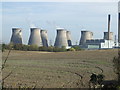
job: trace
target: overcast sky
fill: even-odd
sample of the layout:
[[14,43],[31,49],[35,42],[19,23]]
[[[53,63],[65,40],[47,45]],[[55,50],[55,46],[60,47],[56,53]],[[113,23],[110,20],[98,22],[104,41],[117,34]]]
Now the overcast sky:
[[[36,27],[48,30],[48,36],[50,41],[51,39],[53,44],[54,43],[56,35],[56,27],[59,27],[64,28],[71,31],[72,35],[72,40],[74,44],[80,40],[80,34],[81,30],[88,30],[93,32],[94,34],[94,38],[103,38],[103,32],[106,31],[107,31],[107,15],[110,14],[111,14],[112,18],[111,27],[111,31],[115,33],[113,34],[116,35],[117,33],[117,13],[118,9],[117,2],[119,0],[112,0],[111,2],[107,2],[109,0],[104,0],[105,2],[3,2],[2,5],[2,9],[0,6],[0,12],[4,12],[2,14],[2,21],[3,29],[2,27],[3,42],[8,43],[9,43],[11,37],[12,31],[12,27],[18,27],[24,29],[22,30],[23,40],[24,44],[27,44],[30,34],[30,27]],[[98,1],[100,0],[95,0]]]

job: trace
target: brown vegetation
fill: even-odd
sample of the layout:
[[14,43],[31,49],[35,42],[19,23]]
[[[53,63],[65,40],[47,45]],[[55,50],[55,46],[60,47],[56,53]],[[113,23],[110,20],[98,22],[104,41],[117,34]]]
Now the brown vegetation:
[[[61,88],[66,87],[70,88],[70,87],[74,88],[81,87],[88,87],[89,82],[91,73],[95,73],[98,74],[102,71],[96,67],[99,67],[104,70],[103,74],[105,75],[105,80],[112,80],[116,79],[116,76],[113,70],[113,64],[112,60],[114,56],[117,56],[117,50],[93,50],[85,51],[65,52],[59,52],[55,53],[55,52],[44,53],[37,51],[16,51],[12,50],[9,57],[7,62],[6,67],[3,73],[3,76],[5,76],[11,71],[14,69],[14,71],[10,77],[5,80],[5,83],[8,87],[12,85],[13,87],[17,87],[18,84],[21,83],[24,85],[26,84],[29,86],[34,86],[35,83],[37,83],[37,88],[56,88],[54,87]],[[4,53],[3,51],[3,60],[4,60],[8,52],[9,51],[5,51]]]

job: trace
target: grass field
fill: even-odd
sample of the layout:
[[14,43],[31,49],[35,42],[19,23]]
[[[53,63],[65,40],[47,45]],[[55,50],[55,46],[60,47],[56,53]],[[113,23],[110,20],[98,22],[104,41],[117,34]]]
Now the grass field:
[[[103,69],[104,70],[103,74],[105,75],[105,80],[112,80],[116,79],[116,76],[113,70],[113,65],[112,60],[114,56],[117,56],[118,51],[114,49],[115,50],[96,50],[68,52],[58,52],[56,53],[52,52],[48,52],[28,51],[11,51],[11,52],[7,61],[6,66],[6,67],[3,73],[3,77],[5,77],[10,71],[14,71],[13,72],[5,81],[5,85],[8,86],[18,87],[19,82],[20,83],[24,86],[29,86],[31,87],[37,84],[36,88],[67,88],[88,87],[88,82],[90,78],[91,73],[93,73],[93,72],[98,74],[101,73],[100,69],[99,69],[95,67],[99,67]],[[81,85],[80,81],[80,77],[74,73],[78,73],[83,76],[83,81],[82,79],[83,85]],[[2,59],[4,60],[7,55],[8,51],[4,51],[2,55]]]

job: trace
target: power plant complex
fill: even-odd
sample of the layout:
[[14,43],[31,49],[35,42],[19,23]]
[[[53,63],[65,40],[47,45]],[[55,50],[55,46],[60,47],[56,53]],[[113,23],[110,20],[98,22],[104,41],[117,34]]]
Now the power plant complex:
[[[61,47],[66,47],[66,49],[71,48],[73,46],[78,46],[85,49],[102,49],[115,48],[119,48],[120,46],[120,1],[118,4],[118,41],[114,39],[114,33],[112,32],[110,32],[111,20],[111,16],[109,13],[108,18],[108,30],[107,32],[103,32],[104,36],[103,38],[99,39],[94,39],[93,36],[94,36],[93,32],[89,31],[81,31],[81,37],[79,43],[79,45],[73,45],[72,41],[71,32],[63,28],[57,28],[56,30],[57,32],[55,40],[54,47],[63,48]],[[43,30],[39,28],[30,28],[30,36],[28,41],[28,45],[34,45],[47,47],[49,46],[48,43],[48,35],[47,30]],[[22,29],[20,28],[12,28],[12,35],[10,43],[18,44],[22,44]]]

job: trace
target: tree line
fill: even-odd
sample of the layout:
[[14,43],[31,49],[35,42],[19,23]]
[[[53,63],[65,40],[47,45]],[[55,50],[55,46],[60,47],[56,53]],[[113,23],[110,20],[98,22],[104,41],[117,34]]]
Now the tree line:
[[51,46],[47,47],[41,46],[40,47],[36,45],[31,45],[17,44],[1,44],[0,46],[2,47],[0,48],[2,51],[6,50],[10,50],[8,49],[12,48],[12,50],[16,50],[29,51],[42,51],[55,52],[59,52],[72,51],[78,51],[83,50],[78,46],[72,46],[71,48],[67,49],[63,46],[60,48]]

